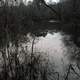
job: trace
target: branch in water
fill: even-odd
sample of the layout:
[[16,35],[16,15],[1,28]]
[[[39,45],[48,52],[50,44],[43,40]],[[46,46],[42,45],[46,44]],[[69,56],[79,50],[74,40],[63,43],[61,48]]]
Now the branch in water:
[[67,73],[67,74],[64,80],[68,80],[68,77],[70,73],[71,65],[70,63]]
[[79,78],[80,76],[75,70],[71,64],[71,69]]

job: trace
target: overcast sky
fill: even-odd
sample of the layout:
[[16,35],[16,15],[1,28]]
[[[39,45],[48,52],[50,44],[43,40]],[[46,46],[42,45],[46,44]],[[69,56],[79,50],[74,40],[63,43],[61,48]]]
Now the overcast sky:
[[[44,1],[48,4],[52,4],[59,3],[60,0],[46,0]],[[33,0],[23,0],[26,5],[28,5],[28,2],[33,2]]]
[[47,2],[45,3],[52,4],[57,3],[61,0],[44,0]]

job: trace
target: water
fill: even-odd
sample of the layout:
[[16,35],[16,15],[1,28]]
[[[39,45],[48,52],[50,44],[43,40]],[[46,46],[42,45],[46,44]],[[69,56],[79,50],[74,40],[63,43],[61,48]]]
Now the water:
[[57,67],[56,70],[60,72],[64,71],[63,70],[63,66],[67,64],[68,64],[69,60],[68,62],[67,56],[65,56],[67,53],[67,49],[62,40],[63,38],[63,37],[60,32],[58,32],[56,33],[51,34],[49,33],[44,37],[40,37],[39,40],[35,45],[35,50],[37,50],[41,52],[47,53],[49,58],[50,62],[54,62],[56,67]]
[[[71,35],[66,34],[63,32],[58,31],[58,32],[54,30],[55,31],[48,30],[50,31],[39,32],[42,34],[39,36],[40,35],[36,36],[34,35],[36,34],[28,33],[26,37],[27,37],[27,42],[22,42],[22,46],[21,48],[19,48],[20,51],[22,47],[24,48],[24,49],[27,53],[29,56],[32,52],[32,44],[34,39],[33,50],[33,54],[39,55],[39,54],[46,58],[47,64],[48,64],[47,68],[48,66],[48,71],[57,72],[60,74],[60,78],[61,80],[65,77],[63,76],[66,76],[68,68],[70,64],[74,65],[73,69],[74,67],[77,73],[78,72],[79,74],[79,70],[76,66],[77,62],[77,60],[76,56],[74,56],[78,51],[79,53],[79,49],[74,43],[71,39]],[[17,56],[19,56],[19,58],[20,62],[24,63],[25,57],[24,59],[25,55],[26,54],[20,54],[22,53],[24,52],[22,52]],[[74,72],[72,71],[73,73],[71,79],[72,79]],[[41,35],[45,33],[45,36]],[[44,65],[45,65],[44,61],[43,64]],[[29,61],[29,60],[27,57],[28,61]],[[51,74],[52,76],[54,75],[52,74]],[[26,50],[27,48],[27,52]]]
[[[72,42],[70,42],[69,38],[70,40],[70,36],[62,33],[63,32],[52,32],[51,34],[49,31],[45,37],[41,36],[37,37],[35,35],[35,39],[34,50],[33,49],[34,53],[37,52],[35,53],[40,52],[42,53],[40,54],[44,54],[44,52],[46,56],[47,54],[50,62],[50,63],[54,63],[56,67],[56,70],[61,73],[65,71],[64,70],[65,66],[69,64],[71,61],[70,62],[69,57],[71,53],[73,50],[70,50],[68,49],[72,47],[74,48],[72,49],[74,49],[75,44]],[[28,45],[26,46],[28,46],[28,50],[31,51],[32,42],[33,40],[33,36],[30,35],[30,32],[27,36],[30,40],[30,42],[29,43],[25,45],[24,43],[24,46]],[[67,46],[66,45],[64,39],[65,41],[67,38],[67,42],[71,44]]]

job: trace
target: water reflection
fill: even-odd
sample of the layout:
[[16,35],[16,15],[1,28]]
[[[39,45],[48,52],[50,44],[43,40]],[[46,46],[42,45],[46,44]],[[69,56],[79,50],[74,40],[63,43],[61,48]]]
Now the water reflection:
[[[79,52],[80,54],[80,50],[74,43],[70,38],[71,38],[71,36],[62,32],[61,32],[54,30],[50,31],[52,30],[48,31],[50,30],[46,31],[42,32],[42,31],[38,33],[36,31],[33,35],[33,33],[28,33],[28,34],[24,36],[22,35],[21,39],[19,39],[19,41],[18,46],[16,51],[16,46],[14,45],[12,45],[11,41],[9,47],[9,48],[6,49],[6,60],[7,65],[10,65],[8,59],[9,58],[11,59],[12,60],[11,65],[13,69],[14,72],[16,67],[15,62],[15,54],[17,50],[16,60],[17,59],[19,63],[18,66],[20,66],[19,69],[22,76],[22,74],[24,75],[25,73],[28,78],[32,77],[30,76],[35,77],[34,80],[46,80],[45,78],[48,80],[79,80],[80,74],[79,76],[80,72],[80,67],[79,63],[80,57]],[[1,58],[0,63],[0,73],[3,69],[2,68],[4,60],[5,59],[2,53],[1,54],[0,60]],[[71,79],[66,79],[66,77],[69,78]],[[9,53],[8,55],[8,51],[9,51]],[[8,56],[10,55],[11,57]],[[44,75],[45,77],[44,79]],[[25,71],[27,72],[24,72]],[[38,78],[40,79],[37,79]]]
[[50,62],[51,62],[53,63],[54,61],[56,68],[57,66],[56,70],[60,72],[63,72],[63,67],[67,64],[68,64],[69,61],[68,60],[66,56],[64,55],[67,54],[67,49],[63,42],[63,37],[60,32],[56,32],[58,33],[52,33],[54,34],[49,33],[44,37],[39,37],[39,41],[35,44],[35,50],[46,53],[48,54]]
[[[40,54],[44,56],[44,58],[47,54],[48,60],[48,65],[49,63],[48,67],[50,71],[51,70],[54,68],[55,71],[59,72],[61,78],[62,76],[62,79],[64,75],[66,75],[68,68],[70,64],[76,65],[77,61],[76,63],[75,53],[79,52],[78,51],[78,50],[77,46],[72,42],[74,41],[70,41],[70,37],[72,36],[62,33],[64,32],[57,32],[51,31],[47,31],[47,34],[44,36],[39,36],[31,35],[31,34],[30,32],[27,36],[29,40],[30,41],[26,44],[23,44],[24,48],[26,45],[28,49],[28,53],[30,54],[32,50],[30,49],[32,49],[32,45],[33,39],[35,39],[34,43],[33,52],[34,54],[38,53],[36,54]],[[76,72],[78,72],[77,68],[75,65],[76,69],[75,67]],[[72,56],[74,60],[71,59]],[[43,33],[42,31],[41,33]]]

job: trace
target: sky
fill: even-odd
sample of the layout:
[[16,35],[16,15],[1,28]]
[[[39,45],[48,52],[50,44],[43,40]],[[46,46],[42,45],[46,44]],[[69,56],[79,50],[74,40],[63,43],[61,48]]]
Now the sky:
[[49,4],[59,3],[60,0],[45,0],[46,3]]
[[[52,4],[57,3],[61,0],[46,0],[44,1],[48,4]],[[33,0],[23,0],[26,5],[28,5],[29,2],[33,2]]]

